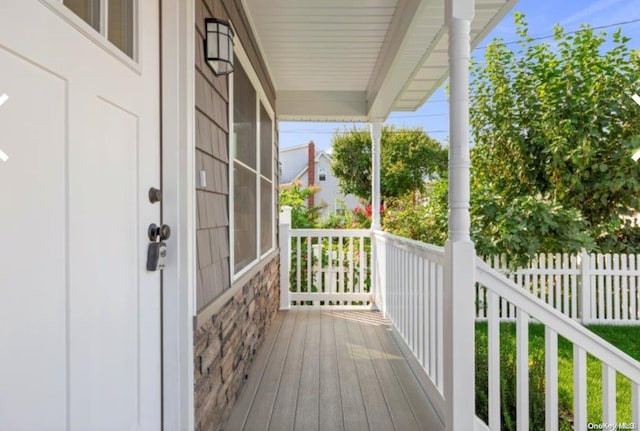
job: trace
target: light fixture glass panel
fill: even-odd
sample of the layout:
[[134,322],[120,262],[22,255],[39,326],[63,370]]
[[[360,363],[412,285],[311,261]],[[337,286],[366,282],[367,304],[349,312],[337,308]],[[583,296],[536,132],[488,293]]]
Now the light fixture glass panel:
[[[229,57],[229,49],[227,36],[221,34],[219,44],[220,42],[220,54],[219,58],[222,60],[230,58]],[[226,64],[224,64],[224,61],[221,61],[220,64],[224,69],[226,72]]]
[[209,33],[209,40],[208,38],[209,43],[207,44],[208,52],[207,54],[209,58],[217,58],[219,57],[218,52],[218,45],[215,41],[215,33]]

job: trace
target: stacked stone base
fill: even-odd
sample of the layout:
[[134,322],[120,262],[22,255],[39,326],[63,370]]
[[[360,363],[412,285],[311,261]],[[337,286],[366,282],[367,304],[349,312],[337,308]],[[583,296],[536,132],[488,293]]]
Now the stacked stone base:
[[252,363],[279,306],[279,257],[277,256],[265,266],[206,322],[194,332],[195,404],[195,422],[197,431],[219,431],[227,419],[243,387]]

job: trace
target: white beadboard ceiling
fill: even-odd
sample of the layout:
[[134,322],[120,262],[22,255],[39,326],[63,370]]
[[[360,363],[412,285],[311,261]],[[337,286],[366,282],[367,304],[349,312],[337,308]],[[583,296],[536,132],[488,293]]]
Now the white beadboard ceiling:
[[[279,120],[332,121],[365,121],[375,118],[385,119],[391,111],[414,111],[442,84],[448,73],[448,40],[444,17],[446,0],[243,0],[248,18],[276,89],[276,111]],[[477,46],[518,0],[475,0],[475,16],[471,29],[472,47]]]

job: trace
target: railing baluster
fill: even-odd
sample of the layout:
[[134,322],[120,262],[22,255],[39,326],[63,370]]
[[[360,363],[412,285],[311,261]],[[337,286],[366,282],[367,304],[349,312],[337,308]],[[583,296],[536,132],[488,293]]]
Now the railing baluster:
[[[630,319],[634,321],[638,319],[637,308],[637,282],[638,276],[632,275],[629,280],[630,286],[629,298],[630,304]],[[637,262],[636,255],[629,255],[630,270],[635,273],[637,266]]]
[[[562,311],[562,300],[561,295],[562,291],[560,281],[560,276],[553,277],[555,276],[550,276],[552,283],[554,287],[555,299],[555,305],[554,305],[557,310]],[[556,274],[560,268],[561,270],[561,258],[559,253],[556,253],[554,257],[553,264],[553,269]]]
[[563,273],[562,280],[562,289],[561,296],[563,301],[562,312],[568,316],[570,316],[570,306],[569,302],[570,298],[570,292],[569,273],[570,269],[569,262],[569,256],[565,252],[562,256],[562,269]]
[[[630,320],[629,311],[629,305],[628,296],[629,292],[628,287],[628,275],[623,275],[621,281],[621,319],[625,321]],[[628,254],[621,254],[621,268],[624,272],[629,270],[628,259]]]
[[444,347],[443,349],[444,341],[444,336],[443,332],[444,318],[443,314],[444,310],[444,299],[443,295],[444,291],[444,269],[442,265],[435,265],[437,277],[436,278],[436,315],[435,319],[437,327],[436,335],[437,339],[436,343],[437,361],[437,369],[436,373],[437,377],[437,385],[442,391],[444,387]]
[[402,255],[402,259],[403,263],[402,268],[402,277],[403,307],[402,315],[403,325],[403,329],[405,337],[410,346],[410,339],[409,310],[409,302],[410,304],[409,295],[410,290],[409,290],[408,253],[403,249]]
[[[537,271],[533,273],[533,287],[532,292],[533,296],[538,297],[539,297],[538,279],[538,275]],[[539,267],[539,260],[536,256],[532,262],[534,270],[537,270]]]
[[[605,311],[604,278],[604,275],[600,272],[598,276],[597,289],[598,293],[597,298],[597,308],[598,312],[597,319],[602,320],[606,320]],[[603,270],[603,255],[599,253],[597,255],[597,262],[596,260],[597,270]]]
[[[620,320],[620,276],[612,276],[613,280],[613,319]],[[619,263],[620,255],[615,253],[612,257],[613,261],[613,269],[614,273],[619,272]]]
[[556,430],[559,426],[558,417],[558,358],[557,333],[547,326],[545,326],[545,429],[548,431]]
[[549,295],[549,287],[546,272],[547,265],[546,254],[540,254],[540,262],[541,276],[540,297],[542,301],[548,304],[552,302]]
[[350,292],[354,292],[354,278],[355,274],[354,269],[354,238],[353,236],[349,238],[348,253],[348,276],[347,287]]
[[420,340],[421,344],[420,357],[420,361],[424,369],[427,369],[427,360],[426,360],[428,352],[428,339],[427,335],[428,327],[427,323],[428,319],[428,303],[427,299],[428,295],[428,287],[425,276],[425,259],[421,258],[420,260],[419,269],[420,298],[419,302],[420,318]]
[[[578,302],[577,279],[577,274],[572,274],[570,278],[570,292],[571,300],[570,298],[571,308],[571,317],[575,319],[579,317],[577,312],[578,308]],[[578,269],[577,262],[577,255],[571,255],[570,260],[570,267],[572,271],[576,270]],[[589,306],[586,303],[585,306]]]
[[345,268],[344,264],[345,259],[344,252],[344,237],[340,235],[339,242],[339,293],[345,293]]
[[335,292],[334,286],[333,267],[333,238],[330,234],[327,239],[327,243],[328,247],[327,251],[328,263],[326,271],[325,280],[325,291],[331,293]]
[[501,430],[501,425],[500,380],[500,327],[499,304],[499,297],[495,292],[487,291],[487,304],[488,347],[487,351],[488,357],[488,416],[490,428],[494,430]]
[[365,279],[365,257],[364,238],[360,236],[359,245],[359,273],[358,292],[361,293],[365,291],[364,287]]
[[312,263],[313,259],[312,248],[312,238],[310,235],[307,239],[307,294],[312,292],[311,284],[312,286],[313,270]]
[[586,351],[574,344],[573,349],[573,363],[574,407],[574,421],[573,425],[575,430],[587,430],[587,396],[586,361]]
[[430,358],[429,362],[430,366],[429,371],[430,376],[435,379],[437,370],[437,318],[436,311],[437,307],[436,296],[436,278],[437,276],[434,262],[429,262],[429,306],[430,304],[429,313],[429,344]]
[[529,424],[529,384],[528,363],[529,359],[528,348],[528,331],[529,315],[518,308],[516,319],[516,405],[516,419],[518,431],[527,431]]
[[[606,319],[610,321],[613,317],[613,312],[612,289],[612,276],[607,274],[606,279],[605,301],[606,307]],[[605,269],[610,270],[612,266],[611,258],[611,254],[605,254]]]
[[616,374],[615,370],[604,362],[602,362],[602,419],[603,423],[613,424],[617,422],[616,417]]
[[419,292],[420,288],[419,275],[418,270],[419,266],[418,262],[419,258],[415,255],[412,255],[412,266],[411,270],[413,275],[413,313],[414,335],[414,342],[416,347],[416,351],[419,356],[421,347],[420,338],[420,332],[421,334],[420,325],[420,297]]
[[301,239],[302,239],[299,235],[296,239],[296,275],[295,292],[298,293],[301,291],[302,280],[301,271],[302,254],[301,253]]

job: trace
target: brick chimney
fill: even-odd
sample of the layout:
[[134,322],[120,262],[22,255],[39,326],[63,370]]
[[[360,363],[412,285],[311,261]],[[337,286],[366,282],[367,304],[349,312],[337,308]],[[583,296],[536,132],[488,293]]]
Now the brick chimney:
[[[312,139],[308,144],[308,186],[311,187],[315,185],[315,145]],[[315,205],[314,195],[312,194],[308,199],[308,207],[311,208]]]

